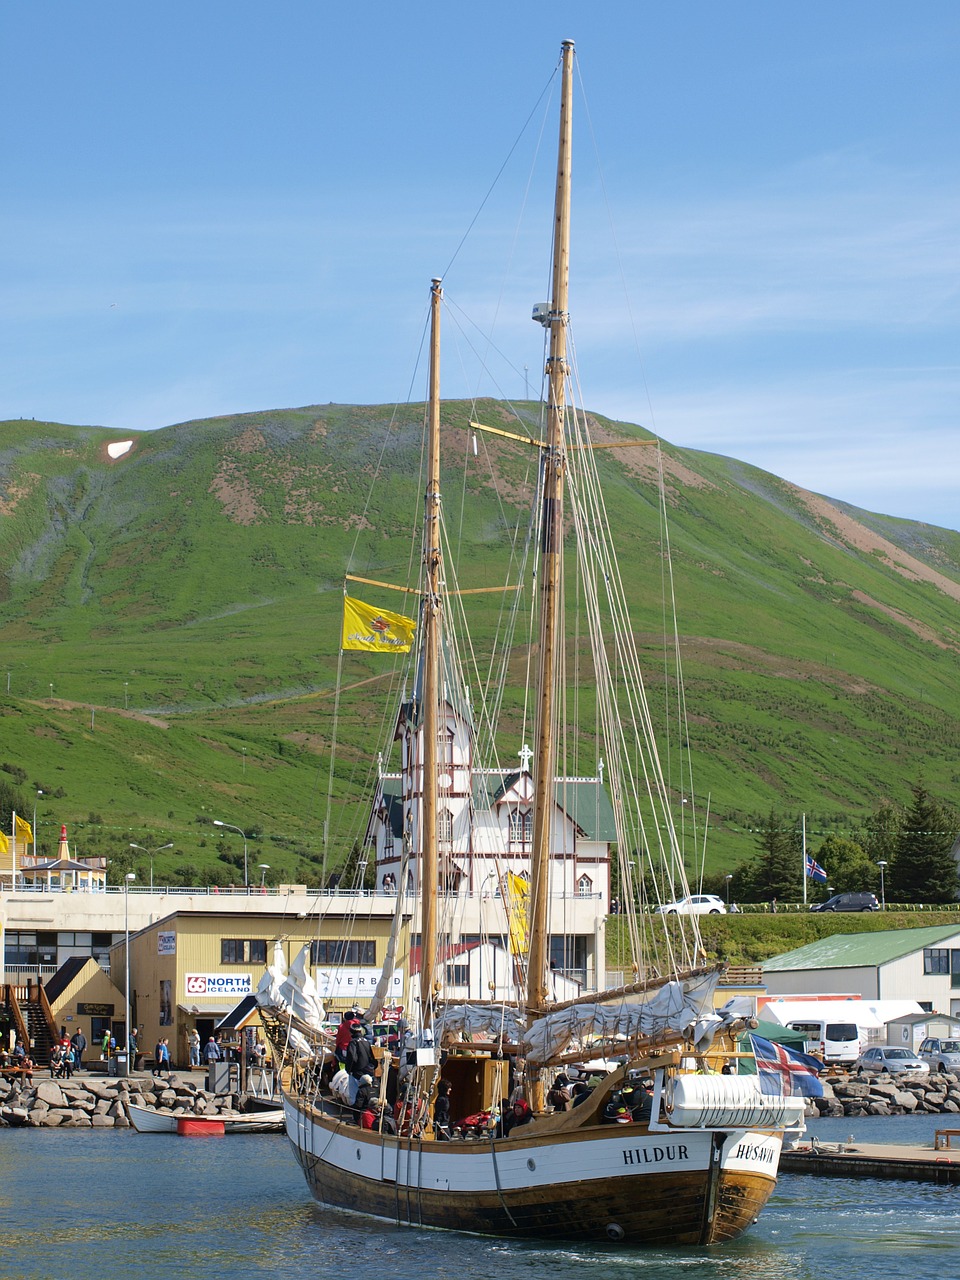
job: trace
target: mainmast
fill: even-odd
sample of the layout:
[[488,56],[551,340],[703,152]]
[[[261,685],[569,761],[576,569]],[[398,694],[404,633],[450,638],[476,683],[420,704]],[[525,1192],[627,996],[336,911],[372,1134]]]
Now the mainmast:
[[435,278],[431,283],[431,331],[428,414],[428,476],[425,494],[423,544],[424,591],[422,603],[423,665],[421,720],[422,764],[420,885],[421,907],[420,991],[422,1026],[432,1024],[437,951],[438,844],[437,839],[439,695],[439,636],[441,601],[440,469],[439,452],[440,394],[439,368],[441,281]]
[[[559,148],[555,199],[552,291],[549,317],[550,339],[547,372],[549,387],[541,521],[539,650],[539,676],[535,738],[534,815],[531,872],[529,954],[527,989],[528,1021],[535,1019],[547,1000],[548,934],[548,898],[551,836],[555,806],[556,740],[556,684],[562,632],[561,623],[563,500],[565,466],[564,415],[566,401],[570,207],[570,173],[572,138],[573,41],[562,44],[562,80]],[[542,1108],[542,1082],[530,1081],[531,1107]]]

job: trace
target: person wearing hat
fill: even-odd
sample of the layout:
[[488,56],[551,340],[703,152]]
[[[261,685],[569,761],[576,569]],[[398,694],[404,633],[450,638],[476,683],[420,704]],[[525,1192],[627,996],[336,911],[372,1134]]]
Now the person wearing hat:
[[371,1043],[365,1038],[362,1026],[356,1022],[351,1028],[351,1040],[345,1051],[344,1060],[344,1067],[350,1075],[357,1079],[366,1074],[373,1075],[377,1067],[377,1063]]
[[523,1098],[517,1098],[504,1116],[502,1124],[503,1136],[508,1136],[515,1129],[523,1126],[533,1121],[534,1115],[527,1101]]
[[373,1077],[369,1072],[361,1075],[353,1105],[355,1116],[358,1124],[363,1128],[372,1129],[374,1120],[374,1101],[376,1093]]

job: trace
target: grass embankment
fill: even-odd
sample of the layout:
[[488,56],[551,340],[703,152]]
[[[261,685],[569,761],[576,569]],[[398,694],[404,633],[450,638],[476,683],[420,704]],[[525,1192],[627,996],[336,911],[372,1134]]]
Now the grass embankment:
[[[796,913],[780,912],[776,914],[748,913],[701,917],[701,931],[708,958],[736,965],[758,965],[771,958],[832,935],[908,929],[941,925],[956,925],[960,930],[960,906],[953,908],[923,910],[888,910],[883,913],[836,914],[830,913]],[[624,922],[620,917],[612,916],[608,918],[606,954],[608,968],[622,969],[626,944]]]

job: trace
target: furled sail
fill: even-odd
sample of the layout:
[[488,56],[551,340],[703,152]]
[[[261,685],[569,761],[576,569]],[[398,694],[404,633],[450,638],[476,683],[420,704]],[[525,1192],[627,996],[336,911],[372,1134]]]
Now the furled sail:
[[[273,962],[266,971],[257,988],[256,997],[258,1005],[271,1008],[295,1017],[307,1026],[319,1030],[325,1018],[325,1011],[317,988],[307,968],[310,952],[309,944],[302,948],[287,973],[281,940],[276,940],[274,947]],[[300,1047],[310,1049],[305,1040]]]
[[438,1010],[436,1020],[439,1038],[446,1043],[458,1035],[469,1039],[478,1034],[490,1040],[503,1043],[516,1044],[524,1033],[524,1020],[516,1008],[502,1005],[462,1004],[441,1005]]
[[588,1048],[599,1040],[610,1044],[621,1040],[630,1045],[641,1038],[654,1042],[670,1035],[687,1037],[697,1044],[709,1040],[724,1019],[713,1012],[713,994],[719,975],[713,972],[692,981],[669,981],[656,989],[620,995],[616,1004],[598,1001],[576,1003],[544,1014],[526,1029],[520,1040],[520,1048],[532,1062],[546,1064],[564,1054]]

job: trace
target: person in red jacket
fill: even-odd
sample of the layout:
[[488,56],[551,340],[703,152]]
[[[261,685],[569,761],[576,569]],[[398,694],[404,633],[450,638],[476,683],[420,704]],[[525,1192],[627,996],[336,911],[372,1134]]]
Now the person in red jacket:
[[335,1041],[335,1058],[343,1065],[347,1048],[351,1042],[353,1025],[357,1022],[354,1010],[348,1010],[343,1013],[341,1022],[337,1030]]

